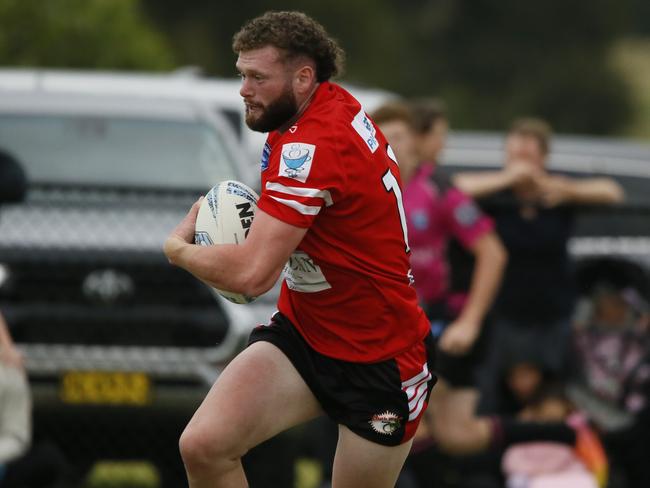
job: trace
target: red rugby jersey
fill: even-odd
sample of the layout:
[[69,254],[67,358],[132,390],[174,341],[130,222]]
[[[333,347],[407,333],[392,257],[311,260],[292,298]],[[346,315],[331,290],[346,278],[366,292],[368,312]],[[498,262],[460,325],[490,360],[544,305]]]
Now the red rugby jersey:
[[308,343],[321,354],[353,362],[375,362],[395,356],[424,338],[429,330],[429,324],[418,303],[410,271],[408,241],[399,183],[399,173],[395,158],[384,137],[365,113],[357,100],[335,83],[324,82],[318,88],[307,109],[290,129],[282,133],[276,131],[269,134],[262,159],[262,191],[258,204],[263,211],[287,223],[309,229],[285,268],[278,309],[291,320]]

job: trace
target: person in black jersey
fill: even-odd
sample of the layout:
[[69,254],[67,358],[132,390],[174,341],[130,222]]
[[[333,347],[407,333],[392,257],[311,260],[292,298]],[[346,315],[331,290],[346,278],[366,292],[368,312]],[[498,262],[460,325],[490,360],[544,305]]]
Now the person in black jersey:
[[482,372],[483,395],[481,405],[483,411],[495,411],[497,403],[496,386],[505,366],[513,354],[521,355],[528,353],[541,359],[543,369],[559,375],[564,372],[570,338],[570,318],[574,304],[574,295],[568,251],[568,242],[573,232],[575,211],[579,206],[613,204],[621,202],[625,196],[619,184],[610,178],[572,178],[547,171],[546,162],[550,147],[551,126],[541,120],[528,118],[515,121],[508,132],[505,143],[505,161],[502,170],[457,174],[454,181],[462,190],[474,197],[485,212],[494,218],[497,231],[509,253],[509,260],[494,311],[495,319],[485,367]]

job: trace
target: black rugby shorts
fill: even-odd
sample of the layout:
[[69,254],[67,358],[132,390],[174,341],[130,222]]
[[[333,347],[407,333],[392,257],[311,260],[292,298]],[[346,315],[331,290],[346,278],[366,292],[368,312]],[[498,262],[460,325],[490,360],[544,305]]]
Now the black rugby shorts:
[[361,437],[381,445],[394,446],[406,442],[412,438],[426,408],[431,391],[436,380],[433,370],[435,360],[434,341],[430,334],[421,342],[393,358],[375,363],[355,363],[332,358],[319,353],[310,346],[287,318],[276,312],[269,325],[256,327],[251,333],[249,344],[261,341],[272,343],[285,354],[302,377],[328,416],[339,424],[344,425]]

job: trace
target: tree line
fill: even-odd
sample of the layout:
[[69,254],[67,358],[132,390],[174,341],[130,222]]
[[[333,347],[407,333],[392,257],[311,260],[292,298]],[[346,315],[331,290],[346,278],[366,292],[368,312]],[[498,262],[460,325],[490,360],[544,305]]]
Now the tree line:
[[[631,117],[635,108],[625,81],[608,56],[613,42],[632,33],[650,35],[650,4],[644,0],[585,0],[537,2],[506,0],[285,0],[280,8],[302,10],[318,19],[339,41],[347,53],[345,81],[391,90],[406,96],[439,96],[447,102],[454,127],[466,129],[501,130],[515,115],[538,115],[551,121],[558,132],[601,134],[616,133]],[[213,0],[0,0],[0,63],[4,66],[26,66],[163,71],[185,65],[199,66],[206,75],[233,77],[235,57],[230,48],[232,35],[248,19],[270,9],[278,9],[278,3],[267,0],[241,0],[230,4]]]

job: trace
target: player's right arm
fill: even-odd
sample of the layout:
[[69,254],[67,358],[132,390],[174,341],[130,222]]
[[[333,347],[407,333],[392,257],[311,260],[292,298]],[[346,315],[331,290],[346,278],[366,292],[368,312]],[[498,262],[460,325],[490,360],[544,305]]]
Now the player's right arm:
[[493,230],[475,240],[469,248],[475,259],[474,269],[466,303],[460,315],[445,331],[440,341],[440,347],[446,352],[451,354],[460,355],[467,353],[477,339],[486,315],[499,289],[503,273],[507,260],[507,253],[500,240]]
[[186,270],[205,283],[213,287],[251,296],[258,296],[269,290],[277,280],[291,254],[303,239],[308,229],[283,222],[258,208],[255,218],[248,236],[241,245],[228,245],[200,246],[192,244],[194,237],[194,228],[200,202],[196,202],[185,218],[172,232],[165,243],[164,250],[166,255],[171,263]]
[[459,355],[467,353],[478,336],[487,313],[499,289],[508,254],[494,229],[494,223],[490,217],[484,214],[472,199],[466,194],[442,180],[437,185],[445,191],[438,196],[443,210],[441,217],[449,237],[453,236],[465,249],[474,255],[475,260],[470,287],[467,291],[467,299],[460,314],[445,330],[440,340],[440,348],[448,354]]

